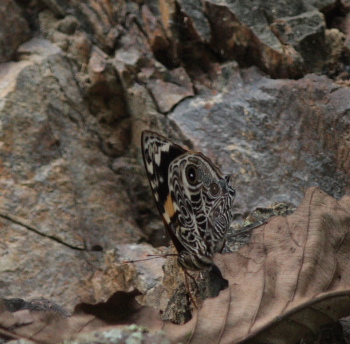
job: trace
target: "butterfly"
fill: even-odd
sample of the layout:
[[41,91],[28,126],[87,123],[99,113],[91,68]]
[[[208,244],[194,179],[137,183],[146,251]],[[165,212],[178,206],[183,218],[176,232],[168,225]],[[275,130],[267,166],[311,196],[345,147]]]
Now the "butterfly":
[[143,131],[141,141],[144,164],[155,201],[168,233],[178,253],[177,261],[184,270],[200,271],[212,267],[214,253],[222,251],[225,243],[225,237],[233,217],[232,205],[235,197],[235,191],[230,184],[230,176],[224,176],[221,172],[206,156],[199,152],[189,151],[174,143],[170,140],[152,131]]

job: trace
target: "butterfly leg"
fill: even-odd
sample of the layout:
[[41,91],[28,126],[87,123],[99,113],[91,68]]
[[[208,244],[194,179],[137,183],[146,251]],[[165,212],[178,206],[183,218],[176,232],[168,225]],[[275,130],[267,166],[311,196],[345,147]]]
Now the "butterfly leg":
[[187,272],[187,270],[183,269],[184,274],[185,276],[185,280],[186,288],[188,291],[188,293],[192,303],[193,303],[194,307],[198,309],[198,307],[194,299],[192,294],[191,289],[190,282],[189,284],[188,278],[191,278],[194,283],[194,284],[198,293],[199,289],[199,287],[194,277]]
[[189,274],[186,270],[183,270],[183,271],[185,275],[185,279],[186,289],[188,290],[188,294],[194,307],[198,309],[196,302],[195,302],[193,297],[192,295],[190,283],[188,281],[188,276],[192,278],[194,282],[198,283],[194,280],[194,277]]

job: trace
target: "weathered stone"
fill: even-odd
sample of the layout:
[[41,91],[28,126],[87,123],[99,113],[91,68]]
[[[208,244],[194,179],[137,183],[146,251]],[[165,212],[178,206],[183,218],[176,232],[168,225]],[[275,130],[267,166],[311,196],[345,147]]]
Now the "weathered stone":
[[[155,55],[163,63],[172,68],[179,66],[182,62],[187,68],[188,73],[194,78],[201,68],[208,72],[213,61],[218,58],[223,59],[235,59],[243,66],[256,65],[272,76],[279,77],[299,77],[309,71],[321,71],[324,66],[323,61],[328,54],[334,55],[326,49],[330,47],[325,44],[325,21],[322,14],[311,5],[300,0],[292,2],[259,1],[243,2],[237,2],[209,0],[203,3],[197,2],[163,0],[159,2],[159,8],[154,7],[153,16],[148,15],[154,25],[146,25],[147,34],[154,41],[157,36],[159,49]],[[157,15],[161,17],[166,37],[160,27]],[[317,49],[317,56],[312,52]],[[212,51],[216,52],[216,57],[213,56]]]
[[[147,35],[149,44],[156,58],[162,61],[162,54],[164,53],[168,55],[171,50],[170,43],[167,37],[164,29],[157,17],[153,14],[146,4],[142,8],[142,19],[144,24],[144,28]],[[169,58],[170,56],[166,56]]]
[[[184,21],[183,25],[189,25],[194,32],[194,33],[201,41],[205,43],[209,43],[211,39],[211,34],[210,25],[207,18],[204,14],[204,10],[202,2],[198,0],[193,1],[189,0],[180,0],[179,3],[180,6],[183,10],[187,17],[184,17]],[[189,21],[191,23],[185,23]]]
[[[45,0],[43,1],[56,18],[61,17],[69,16],[71,19],[63,19],[63,22],[58,26],[61,31],[67,34],[72,34],[64,28],[68,20],[71,21],[72,17],[78,18],[82,31],[89,34],[97,45],[104,50],[113,49],[119,37],[118,25],[119,21],[123,22],[126,16],[126,12],[127,10],[125,1],[115,1],[110,2],[104,1],[86,1],[82,2],[78,0],[69,1],[65,0],[55,1],[57,0]],[[53,23],[57,21],[56,19]]]
[[74,34],[76,30],[79,25],[78,20],[73,16],[69,15],[65,17],[58,23],[57,29],[63,33],[70,35]]
[[172,0],[160,0],[159,3],[159,9],[160,17],[162,24],[165,29],[167,37],[171,40],[174,40],[173,33],[173,26],[175,23],[173,20],[176,14],[176,5],[174,1]]
[[337,6],[338,5],[336,0],[312,0],[308,3],[319,10],[328,10],[333,8]]
[[52,12],[46,10],[39,13],[39,21],[41,29],[45,34],[45,36],[64,51],[67,56],[80,66],[85,66],[89,61],[92,44],[88,38],[86,33],[78,29],[79,25],[73,16],[68,16],[63,19],[57,19]]
[[[345,36],[344,47],[345,52],[348,58],[349,58],[350,54],[350,15],[348,14],[345,18],[342,24],[342,32],[343,32]],[[349,5],[350,7],[350,4]]]
[[[245,66],[256,64],[265,71],[274,75],[301,75],[303,72],[303,61],[299,53],[297,53],[293,47],[289,46],[285,49],[270,29],[269,24],[260,8],[255,8],[252,14],[246,15],[245,11],[238,16],[231,8],[210,2],[206,2],[206,12],[212,26],[212,44],[214,49],[223,59],[236,59],[241,65]],[[248,21],[251,16],[255,20],[252,22]],[[219,22],[215,18],[223,18]]]
[[[154,99],[155,105],[160,113],[168,113],[174,106],[185,98],[194,95],[192,83],[185,69],[181,67],[171,70],[166,69],[163,65],[154,61],[152,57],[151,49],[144,35],[139,31],[137,27],[133,27],[131,31],[133,35],[126,35],[121,41],[122,46],[118,51],[114,60],[114,65],[118,72],[123,84],[131,86],[136,81],[142,83],[149,91]],[[134,48],[136,43],[139,49]]]
[[185,98],[195,95],[194,94],[191,81],[184,68],[180,67],[171,71],[161,70],[155,70],[152,75],[147,82],[147,86],[150,90],[161,113],[166,113],[170,111],[173,107]]
[[[52,55],[59,54],[61,53],[60,49],[54,45],[49,41],[44,39],[34,38],[19,46],[16,53],[20,61],[19,61],[17,69],[15,63],[6,65],[11,66],[11,70],[16,70],[20,71],[24,68],[22,64],[32,64],[36,59],[40,63],[43,59]],[[13,88],[2,88],[6,95]],[[11,76],[13,75],[8,75],[8,79],[16,79],[17,75]],[[28,60],[28,63],[25,63],[26,60]]]
[[[30,298],[43,296],[70,307],[83,300],[93,302],[97,301],[92,283],[99,283],[91,275],[102,266],[103,254],[91,251],[112,249],[118,244],[138,240],[142,235],[133,217],[132,206],[123,181],[109,168],[110,160],[104,153],[101,144],[103,129],[96,125],[96,117],[89,112],[89,103],[84,101],[73,75],[73,71],[59,49],[45,40],[35,39],[21,46],[19,51],[22,61],[0,65],[1,74],[0,93],[1,97],[0,106],[1,140],[0,161],[1,172],[0,181],[0,216],[2,220],[1,269],[2,292],[9,297],[23,297]],[[106,297],[122,286],[111,274],[110,289],[105,287]],[[101,122],[110,115],[101,108],[99,114]],[[103,75],[104,71],[97,68],[98,64],[92,64],[90,69]],[[122,128],[121,132],[129,141],[128,128]]]
[[[271,25],[272,30],[283,44],[293,46],[300,54],[303,58],[305,63],[308,67],[308,71],[315,70],[320,70],[323,65],[323,61],[326,55],[325,44],[325,23],[323,15],[317,11],[308,11],[296,16],[277,19]],[[314,51],[317,49],[318,54],[316,59]]]
[[346,115],[349,110],[350,90],[333,84],[328,78],[311,75],[298,81],[284,80],[271,80],[259,74],[252,68],[243,73],[234,73],[225,80],[226,84],[224,91],[214,95],[205,95],[184,101],[176,107],[169,117],[185,138],[192,142],[195,149],[206,154],[227,173],[232,172],[235,177],[237,215],[242,215],[258,206],[267,206],[274,202],[285,201],[298,204],[303,195],[305,188],[316,183],[329,193],[337,197],[350,189],[350,158],[345,152],[349,150],[348,134],[350,127],[349,116]]
[[[135,288],[145,295],[139,297],[143,304],[151,305],[157,308],[160,306],[161,299],[154,299],[153,295],[156,293],[162,299],[163,303],[167,301],[165,293],[161,287],[160,288],[163,276],[162,266],[164,263],[164,259],[160,258],[148,260],[148,255],[155,255],[160,254],[159,250],[153,248],[147,244],[133,244],[129,245],[117,245],[115,249],[106,251],[101,257],[99,265],[94,264],[94,270],[89,278],[89,282],[85,287],[89,291],[91,299],[105,301],[117,290],[128,290]],[[127,263],[130,261],[134,263]]]
[[[163,223],[160,222],[159,213],[157,208],[155,202],[152,202],[153,198],[148,179],[147,180],[141,156],[139,160],[125,157],[119,157],[114,160],[111,167],[114,172],[118,175],[125,186],[126,191],[131,200],[134,205],[132,211],[134,219],[140,226],[148,239],[148,242],[152,243],[156,248],[167,243],[164,239],[164,235],[165,229]],[[140,137],[137,137],[137,141],[135,145],[138,149],[140,144],[139,141]],[[135,136],[142,133],[136,131],[136,125],[135,128]],[[139,123],[139,127],[143,127]]]
[[3,211],[0,216],[0,227],[2,238],[0,248],[0,277],[1,293],[8,298],[19,298],[24,296],[27,300],[44,297],[61,305],[72,311],[74,304],[86,300],[95,301],[89,280],[92,276],[91,266],[100,266],[102,254],[98,252],[83,252],[56,241],[44,235],[40,235],[29,228],[2,217]]
[[[118,178],[109,168],[109,160],[101,150],[98,132],[89,131],[96,123],[95,118],[89,114],[88,104],[83,101],[81,93],[74,80],[73,73],[63,56],[52,45],[40,58],[34,54],[33,59],[11,64],[6,71],[7,86],[2,88],[1,119],[2,129],[1,134],[2,148],[0,157],[3,170],[1,177],[2,190],[0,195],[2,212],[28,223],[42,233],[55,237],[70,245],[109,248],[117,243],[130,241],[130,236],[140,237],[140,232],[127,209],[131,206]],[[47,42],[39,47],[45,50]],[[22,103],[27,104],[24,110]],[[103,182],[97,182],[101,177]]]
[[0,24],[1,22],[0,31],[0,63],[5,62],[11,60],[14,56],[14,54],[19,45],[29,39],[31,35],[31,32],[28,24],[23,15],[21,10],[15,1],[9,0],[2,0],[0,4]]
[[89,110],[96,117],[95,128],[99,134],[103,151],[106,155],[114,157],[124,154],[130,142],[130,122],[127,108],[124,97],[124,91],[121,83],[108,56],[97,47],[93,47],[92,52],[88,66],[88,81],[86,84],[86,99],[89,105]]
[[345,39],[345,35],[337,29],[329,29],[331,30],[326,30],[325,34],[325,49],[328,53],[325,57],[324,61],[321,65],[324,70],[328,70],[328,75],[336,74],[338,72],[343,69],[342,56],[345,51],[344,47]]
[[63,17],[65,14],[65,12],[64,8],[65,2],[61,1],[53,0],[43,0],[43,2],[55,16],[59,17]]

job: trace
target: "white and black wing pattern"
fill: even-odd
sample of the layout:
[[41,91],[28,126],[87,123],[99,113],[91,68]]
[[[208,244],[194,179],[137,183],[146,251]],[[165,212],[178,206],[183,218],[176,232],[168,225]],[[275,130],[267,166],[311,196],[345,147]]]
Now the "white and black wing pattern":
[[230,186],[229,176],[224,177],[219,170],[207,157],[200,153],[188,151],[157,133],[146,131],[142,133],[142,148],[144,163],[157,206],[166,226],[170,236],[179,254],[178,261],[182,267],[192,270],[201,270],[211,265],[213,254],[222,250],[225,240],[226,233],[232,220],[232,205],[236,191]]

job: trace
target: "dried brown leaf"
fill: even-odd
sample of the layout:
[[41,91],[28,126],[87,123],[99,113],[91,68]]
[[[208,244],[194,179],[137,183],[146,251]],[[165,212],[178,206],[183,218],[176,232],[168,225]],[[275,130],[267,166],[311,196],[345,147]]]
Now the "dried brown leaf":
[[229,288],[221,292],[217,298],[207,299],[200,310],[194,314],[193,319],[183,326],[167,324],[163,328],[172,342],[197,343],[234,343],[243,342],[294,343],[306,336],[317,333],[320,327],[350,314],[350,196],[345,196],[339,201],[327,195],[318,188],[310,188],[301,204],[293,214],[286,217],[274,217],[266,224],[254,230],[249,244],[241,248],[238,252],[225,255],[217,255],[215,262],[229,282]]

